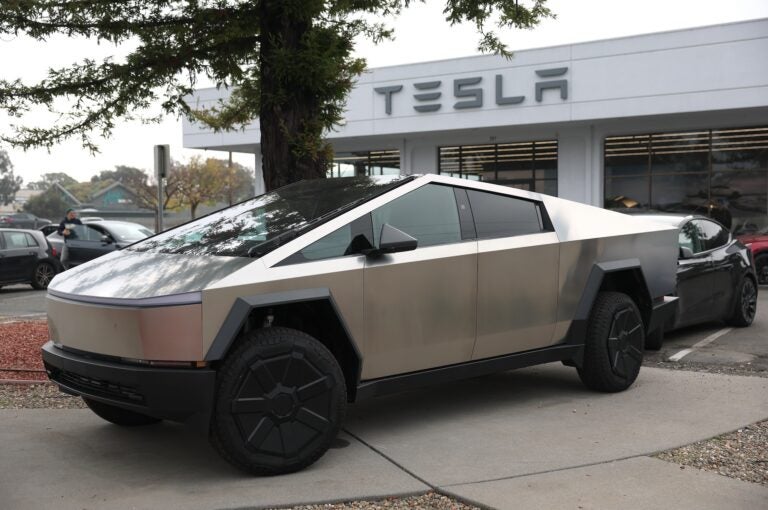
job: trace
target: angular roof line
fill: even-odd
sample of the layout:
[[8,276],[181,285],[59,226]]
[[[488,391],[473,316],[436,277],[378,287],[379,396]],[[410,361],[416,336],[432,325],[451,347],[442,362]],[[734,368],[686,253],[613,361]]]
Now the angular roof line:
[[135,196],[138,194],[134,190],[120,181],[117,181],[95,193],[91,195],[91,200],[92,200],[99,196],[116,187],[120,186],[122,187],[131,193]]
[[56,182],[50,187],[53,188],[57,188],[63,193],[70,199],[74,202],[74,205],[82,205],[82,202],[75,196],[65,188],[62,186],[57,182]]

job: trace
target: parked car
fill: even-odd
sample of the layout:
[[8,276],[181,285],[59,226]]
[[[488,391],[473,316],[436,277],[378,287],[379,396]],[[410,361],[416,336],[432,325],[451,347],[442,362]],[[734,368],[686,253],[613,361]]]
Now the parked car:
[[49,224],[39,228],[38,230],[43,233],[43,235],[47,237],[49,235],[57,231],[59,225],[55,224]]
[[51,223],[51,221],[47,219],[38,217],[29,213],[14,213],[9,215],[0,216],[0,227],[5,228],[37,229],[43,226]]
[[[93,221],[82,225],[74,225],[72,237],[67,239],[68,257],[66,262],[67,268],[75,267],[83,263],[113,251],[118,250],[154,234],[151,230],[138,223],[118,221]],[[65,238],[56,231],[46,237],[53,247],[61,254]]]
[[739,235],[738,238],[744,245],[750,248],[754,259],[755,269],[759,284],[768,285],[768,228],[761,231],[743,235]]
[[738,327],[746,327],[752,324],[756,313],[757,297],[757,276],[749,249],[740,241],[731,235],[728,229],[713,219],[702,216],[641,212],[635,216],[677,228],[679,256],[675,294],[678,298],[674,317],[647,339],[646,348],[656,350],[661,348],[663,341],[663,332],[696,324],[721,320]]
[[47,242],[42,233],[36,230],[0,228],[0,286],[21,283],[30,283],[34,289],[46,289],[53,278],[61,269],[54,250]]
[[295,183],[164,232],[58,275],[49,289],[48,310],[51,338],[42,351],[47,373],[65,392],[81,395],[96,415],[119,425],[144,425],[163,419],[193,422],[209,433],[215,448],[232,464],[254,474],[275,474],[301,470],[322,456],[341,427],[347,403],[411,387],[555,361],[575,367],[585,386],[601,392],[621,392],[633,383],[641,367],[645,332],[657,329],[673,309],[677,252],[677,230],[609,211],[532,192],[438,175],[323,179]]

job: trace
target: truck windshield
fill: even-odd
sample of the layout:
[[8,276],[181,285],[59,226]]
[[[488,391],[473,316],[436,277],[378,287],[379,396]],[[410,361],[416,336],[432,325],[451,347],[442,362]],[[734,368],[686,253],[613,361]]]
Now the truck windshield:
[[184,224],[137,243],[126,249],[131,251],[178,254],[249,257],[262,256],[288,240],[317,226],[356,205],[369,200],[398,186],[409,179],[401,176],[332,178],[300,181]]

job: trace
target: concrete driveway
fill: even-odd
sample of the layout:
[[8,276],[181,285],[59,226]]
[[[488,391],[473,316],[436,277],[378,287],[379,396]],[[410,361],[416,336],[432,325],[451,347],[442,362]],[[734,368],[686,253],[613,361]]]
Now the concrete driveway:
[[573,369],[552,364],[374,399],[352,407],[338,442],[319,462],[301,473],[273,478],[254,478],[241,474],[219,459],[203,439],[179,425],[166,424],[140,429],[123,429],[103,422],[87,410],[0,410],[0,508],[119,509],[129,508],[200,509],[251,508],[378,497],[437,489],[492,508],[623,508],[768,509],[768,488],[664,462],[647,455],[726,432],[768,417],[768,379],[644,368],[635,386],[622,394],[597,394],[584,390]]

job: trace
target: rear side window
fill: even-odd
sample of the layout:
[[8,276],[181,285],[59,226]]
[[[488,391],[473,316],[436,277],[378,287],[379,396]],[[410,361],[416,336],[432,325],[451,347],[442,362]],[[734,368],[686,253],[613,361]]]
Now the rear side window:
[[27,245],[27,246],[32,247],[39,247],[39,245],[36,240],[33,236],[27,233],[26,235]]
[[696,225],[698,234],[701,241],[701,251],[708,251],[718,248],[727,244],[729,237],[729,231],[717,223],[707,220],[692,220]]
[[471,207],[475,222],[478,239],[485,239],[539,233],[543,231],[538,207],[536,203],[518,198],[473,190],[467,190]]
[[379,245],[382,226],[386,223],[410,235],[418,240],[418,247],[423,247],[443,244],[454,243],[461,241],[461,231],[459,217],[454,192],[452,187],[429,184],[409,193],[379,208],[372,212],[373,230],[377,248]]
[[24,232],[7,232],[1,232],[5,242],[6,249],[16,249],[32,247],[36,247],[37,244],[31,235]]

